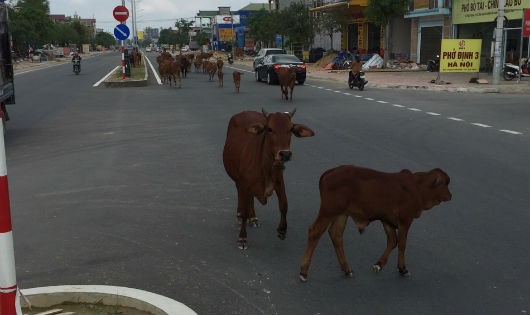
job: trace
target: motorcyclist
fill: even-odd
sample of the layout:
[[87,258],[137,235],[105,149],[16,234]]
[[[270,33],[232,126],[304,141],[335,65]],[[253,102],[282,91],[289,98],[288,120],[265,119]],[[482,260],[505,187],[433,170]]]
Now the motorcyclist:
[[77,50],[76,50],[73,55],[72,58],[72,63],[75,64],[77,62],[79,65],[79,69],[80,71],[81,63],[81,59],[82,59]]
[[[359,55],[355,55],[350,72],[349,73],[349,82],[354,81],[352,80],[357,80],[359,79],[359,75],[362,70],[362,63]],[[368,81],[365,80],[365,85]]]

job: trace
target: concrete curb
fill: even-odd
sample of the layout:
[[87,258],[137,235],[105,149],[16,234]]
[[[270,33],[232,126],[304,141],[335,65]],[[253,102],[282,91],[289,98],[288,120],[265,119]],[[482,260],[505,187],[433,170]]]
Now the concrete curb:
[[[164,296],[142,290],[124,287],[113,286],[83,285],[62,285],[58,286],[41,287],[26,289],[21,289],[21,293],[28,299],[33,307],[48,307],[66,302],[81,303],[102,303],[106,305],[116,305],[118,300],[119,306],[129,307],[148,312],[154,315],[198,315],[195,311],[180,302],[170,299]],[[21,307],[27,307],[25,300],[21,297]]]
[[[147,79],[148,81],[148,70],[146,62],[144,61],[145,74],[143,79],[139,80],[134,80],[126,79],[124,82],[123,80],[119,81],[113,81],[108,79],[104,81],[105,88],[106,87],[136,87],[147,86],[148,84]],[[145,55],[144,58],[148,58]]]

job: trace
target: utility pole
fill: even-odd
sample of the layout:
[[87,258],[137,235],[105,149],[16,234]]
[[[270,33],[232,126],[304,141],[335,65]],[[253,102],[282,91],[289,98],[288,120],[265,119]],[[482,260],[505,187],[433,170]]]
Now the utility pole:
[[493,75],[492,80],[492,84],[497,85],[499,84],[502,68],[504,63],[503,40],[504,30],[503,32],[504,25],[503,27],[504,21],[504,9],[506,0],[498,0],[498,6],[497,25],[495,31],[494,59]]

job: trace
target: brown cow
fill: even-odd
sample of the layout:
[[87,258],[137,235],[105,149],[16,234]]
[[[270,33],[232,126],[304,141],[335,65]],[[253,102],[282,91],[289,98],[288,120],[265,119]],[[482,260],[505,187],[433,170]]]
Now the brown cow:
[[347,276],[352,276],[352,272],[346,260],[343,247],[343,235],[348,217],[352,218],[361,234],[371,221],[378,220],[382,222],[387,238],[387,245],[383,254],[373,266],[374,272],[379,272],[386,265],[389,254],[398,245],[398,271],[403,276],[410,276],[405,264],[405,250],[407,238],[407,234],[413,219],[418,218],[424,210],[428,210],[444,201],[450,201],[452,196],[448,188],[450,178],[445,172],[437,168],[430,171],[413,173],[408,170],[403,170],[398,173],[385,173],[370,169],[353,166],[340,166],[322,173],[319,184],[321,202],[319,215],[309,229],[308,236],[308,242],[304,257],[301,263],[300,279],[307,282],[307,274],[314,250],[322,234],[327,228],[341,267]]
[[240,88],[241,76],[244,73],[242,73],[238,71],[234,71],[233,74],[233,78],[235,86],[236,92],[237,93],[239,93]]
[[219,87],[223,87],[224,83],[224,74],[220,68],[217,72],[219,83]]
[[305,125],[293,124],[291,120],[295,112],[287,113],[278,112],[269,114],[262,109],[262,113],[251,111],[245,111],[235,115],[230,119],[223,154],[223,161],[226,172],[235,182],[238,196],[237,215],[241,220],[241,224],[238,242],[238,248],[247,249],[247,237],[246,226],[249,219],[251,224],[258,224],[254,208],[254,196],[263,204],[267,204],[267,199],[275,191],[278,199],[281,216],[280,222],[277,228],[278,237],[284,240],[286,236],[287,226],[286,216],[288,207],[283,176],[284,163],[290,160],[292,154],[290,150],[291,133],[298,137],[311,137],[315,133]]
[[[289,98],[292,102],[292,96],[294,87],[296,83],[296,68],[294,67],[290,67],[288,68],[279,68],[277,73],[278,77],[278,81],[281,89],[282,97],[282,101],[284,98],[289,101]],[[289,96],[289,88],[290,90],[290,99]]]
[[209,77],[209,81],[212,81],[217,70],[217,66],[216,63],[211,62],[207,62],[209,63],[206,65],[207,72]]
[[220,58],[218,58],[216,62],[219,72],[220,70],[221,72],[224,65],[224,63],[222,59]]

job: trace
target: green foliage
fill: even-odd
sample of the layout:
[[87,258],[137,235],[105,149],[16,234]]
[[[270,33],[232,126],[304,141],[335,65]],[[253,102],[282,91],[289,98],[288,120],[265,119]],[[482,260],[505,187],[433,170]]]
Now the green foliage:
[[288,7],[279,12],[275,11],[270,12],[264,9],[253,14],[246,20],[249,27],[249,33],[257,41],[261,41],[267,43],[269,47],[274,41],[277,34],[289,37],[291,42],[307,44],[311,42],[315,33],[315,26],[309,11],[308,7],[301,2],[294,2]]
[[95,44],[98,45],[109,48],[110,47],[115,45],[116,44],[116,40],[114,36],[108,33],[104,32],[99,32],[101,33],[96,34],[95,40]]
[[397,16],[402,16],[405,14],[408,2],[408,0],[369,0],[368,5],[364,12],[364,14],[369,22],[373,23],[379,26],[386,26],[389,22],[392,17]]
[[195,38],[196,42],[197,40],[198,45],[206,45],[209,41],[209,35],[205,32],[199,32]]
[[159,40],[159,44],[175,45],[177,43],[177,39],[176,32],[175,32],[170,28],[166,28],[168,29],[162,29],[160,32]]
[[10,21],[10,29],[15,49],[23,53],[27,52],[30,44],[35,49],[40,48],[47,44],[52,44],[66,46],[74,44],[79,47],[83,44],[91,42],[91,36],[87,27],[81,24],[79,20],[75,20],[61,24],[55,24],[49,17],[49,0],[19,0],[17,3],[17,10],[10,9],[9,13]]
[[309,44],[313,40],[315,33],[315,27],[307,6],[301,2],[293,2],[280,13],[281,24],[283,32],[279,34],[287,35],[293,43],[300,43]]
[[181,48],[185,45],[189,44],[190,40],[190,36],[189,33],[191,30],[191,26],[195,23],[192,21],[186,21],[185,19],[181,19],[175,23],[175,27],[177,28],[176,35],[176,42]]

